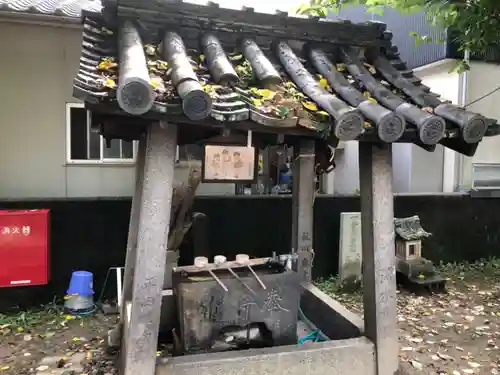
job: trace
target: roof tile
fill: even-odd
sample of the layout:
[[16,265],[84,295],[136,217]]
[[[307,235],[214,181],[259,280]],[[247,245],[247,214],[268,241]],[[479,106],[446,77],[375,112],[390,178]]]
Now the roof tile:
[[[372,23],[328,22],[259,14],[251,10],[228,10],[215,6],[199,6],[183,3],[138,2],[134,0],[118,0],[115,16],[140,20],[137,24],[128,23],[127,30],[110,27],[99,14],[85,14],[80,70],[74,81],[74,95],[90,104],[116,109],[113,113],[127,113],[157,119],[178,115],[177,121],[189,123],[208,119],[232,123],[252,121],[265,127],[306,128],[324,134],[326,130],[342,140],[356,139],[383,142],[405,141],[415,143],[431,151],[438,142],[456,151],[469,155],[474,153],[478,143],[494,120],[464,110],[442,100],[419,81],[399,57],[398,50],[391,43],[392,34],[379,24]],[[142,79],[134,79],[127,99],[125,79],[118,71],[128,71],[124,58],[117,49],[117,45],[126,45],[125,36],[130,38],[134,55],[141,72]],[[162,51],[157,47],[162,43],[168,47]]]
[[0,12],[15,12],[32,14],[57,16],[73,18],[80,18],[83,10],[94,12],[100,11],[102,7],[101,4],[101,0],[0,0]]

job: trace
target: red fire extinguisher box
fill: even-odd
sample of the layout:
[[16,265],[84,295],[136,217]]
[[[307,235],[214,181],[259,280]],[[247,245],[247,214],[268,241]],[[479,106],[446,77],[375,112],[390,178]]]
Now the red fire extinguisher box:
[[0,210],[0,287],[30,286],[33,285],[44,285],[48,283],[49,239],[49,210]]

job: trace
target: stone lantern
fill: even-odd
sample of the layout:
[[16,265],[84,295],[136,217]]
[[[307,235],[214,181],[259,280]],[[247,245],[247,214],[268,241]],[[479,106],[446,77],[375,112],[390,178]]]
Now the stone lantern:
[[436,273],[433,263],[429,260],[422,257],[422,240],[431,236],[431,233],[425,231],[421,226],[419,217],[415,215],[407,218],[394,218],[395,234],[396,270],[398,274],[401,284],[411,287],[422,287],[430,290],[431,292],[440,291],[444,288],[446,280]]

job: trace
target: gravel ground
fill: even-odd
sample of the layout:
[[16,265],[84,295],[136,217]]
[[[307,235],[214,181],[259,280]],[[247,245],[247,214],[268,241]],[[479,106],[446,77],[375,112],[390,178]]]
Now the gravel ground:
[[[405,373],[431,375],[500,374],[500,283],[500,261],[468,265],[454,265],[440,269],[449,279],[447,293],[436,295],[416,295],[402,291],[398,293],[398,315],[401,364]],[[36,311],[24,312],[13,315],[0,315],[0,375],[25,375],[29,374],[46,375],[116,375],[116,356],[107,354],[105,348],[105,336],[108,330],[116,324],[118,316],[97,314],[83,318],[68,316],[55,307],[49,307]],[[341,302],[348,308],[362,315],[361,293],[357,292],[343,293],[334,279],[319,282],[318,286]]]
[[106,316],[99,314],[83,318],[67,315],[54,308],[47,308],[37,311],[20,313],[13,316],[0,315],[0,375],[17,375],[38,374],[43,375],[75,375],[79,374],[94,375],[111,375],[116,373],[114,356],[106,354],[104,336],[107,332],[116,322],[116,316]]
[[[440,271],[449,278],[447,293],[431,295],[416,295],[401,290],[398,294],[398,316],[400,351],[400,357],[402,368],[406,373],[431,375],[500,374],[500,263],[496,261],[464,265],[454,265],[445,267]],[[323,282],[318,285],[350,309],[362,315],[362,297],[360,293],[341,293],[333,280]]]

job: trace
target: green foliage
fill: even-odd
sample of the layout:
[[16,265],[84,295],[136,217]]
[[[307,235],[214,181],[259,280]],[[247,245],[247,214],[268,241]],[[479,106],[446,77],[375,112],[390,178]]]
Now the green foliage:
[[[297,10],[297,14],[310,14],[324,17],[331,11],[335,12],[344,7],[362,5],[367,6],[369,12],[380,13],[384,7],[394,8],[402,13],[410,13],[425,10],[430,24],[443,29],[448,29],[453,41],[457,43],[461,51],[469,50],[473,53],[484,53],[489,49],[500,49],[500,0],[310,0],[309,3],[301,5]],[[420,36],[415,33],[410,34],[415,37],[415,44],[437,42],[425,36]],[[465,61],[457,66],[457,70],[464,70],[468,68]]]

